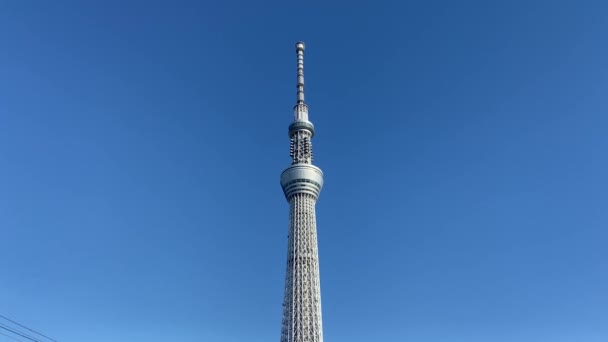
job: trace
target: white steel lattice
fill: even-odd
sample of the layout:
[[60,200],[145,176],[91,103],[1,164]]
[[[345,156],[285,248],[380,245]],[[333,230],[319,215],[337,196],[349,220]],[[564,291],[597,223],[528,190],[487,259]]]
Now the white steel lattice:
[[318,253],[315,210],[316,197],[309,194],[294,194],[290,200],[290,216],[285,294],[284,300],[281,342],[323,342],[322,326]]
[[294,120],[289,127],[291,165],[281,174],[281,184],[290,208],[287,263],[281,336],[281,342],[323,342],[322,325],[318,252],[315,207],[317,199],[323,185],[323,174],[321,170],[312,164],[312,138],[314,134],[314,126],[308,119],[308,108],[304,101],[304,84],[303,61],[304,44],[300,42],[296,44],[298,59],[297,103],[294,109]]

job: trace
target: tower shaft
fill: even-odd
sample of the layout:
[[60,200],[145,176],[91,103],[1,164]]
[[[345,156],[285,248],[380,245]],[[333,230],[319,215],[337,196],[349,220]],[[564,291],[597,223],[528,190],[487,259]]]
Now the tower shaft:
[[303,61],[304,43],[296,43],[296,49],[298,57],[297,100],[294,110],[294,120],[289,127],[291,165],[281,174],[281,184],[290,208],[288,236],[288,247],[281,338],[281,342],[323,342],[319,266],[316,221],[315,205],[323,184],[323,174],[321,170],[312,164],[312,153],[311,140],[314,135],[314,126],[308,119],[308,108],[304,101],[304,86]]
[[322,341],[322,328],[318,254],[315,209],[316,198],[309,194],[297,194],[290,199],[290,214],[287,264],[281,342],[303,342]]

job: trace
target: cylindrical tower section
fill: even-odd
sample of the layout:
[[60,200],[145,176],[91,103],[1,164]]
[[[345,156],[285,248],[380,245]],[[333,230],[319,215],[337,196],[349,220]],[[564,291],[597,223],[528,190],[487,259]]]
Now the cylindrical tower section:
[[290,199],[293,195],[302,193],[314,196],[315,200],[318,198],[323,185],[323,174],[320,168],[310,164],[295,164],[285,170],[281,175],[281,185],[287,200],[290,201]]
[[304,104],[304,54],[305,46],[303,42],[297,42],[296,45],[297,58],[298,62],[297,67],[297,104]]
[[294,192],[289,199],[290,215],[287,266],[286,275],[281,338],[281,342],[323,342],[319,264],[315,208],[316,196],[306,192]]
[[305,103],[304,86],[304,54],[305,46],[303,42],[296,42],[297,64],[297,100],[296,104],[294,108],[294,119],[308,121],[308,108]]

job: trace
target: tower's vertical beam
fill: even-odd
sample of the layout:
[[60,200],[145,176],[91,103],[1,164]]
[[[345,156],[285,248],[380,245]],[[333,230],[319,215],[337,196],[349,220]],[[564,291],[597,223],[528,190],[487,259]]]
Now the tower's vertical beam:
[[298,41],[296,48],[298,65],[297,72],[297,102],[294,109],[294,122],[289,126],[290,146],[290,154],[292,158],[292,165],[281,174],[281,184],[290,208],[288,236],[288,248],[281,337],[281,342],[323,342],[318,251],[315,206],[321,189],[323,185],[323,174],[320,169],[312,164],[312,153],[311,140],[314,135],[314,127],[308,119],[308,109],[304,99],[304,75],[303,62],[304,44]]

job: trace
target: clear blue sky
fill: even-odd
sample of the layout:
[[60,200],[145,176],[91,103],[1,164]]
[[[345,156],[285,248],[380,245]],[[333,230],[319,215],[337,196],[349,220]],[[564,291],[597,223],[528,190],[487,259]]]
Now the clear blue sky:
[[608,43],[608,5],[603,1],[373,1],[369,3],[292,1],[259,2],[245,1],[2,1],[0,15],[0,311],[63,342],[178,341],[258,342],[279,341],[285,267],[288,208],[279,185],[279,174],[289,163],[287,129],[295,100],[295,40],[306,41],[306,95],[317,131],[314,142],[316,162],[324,170],[326,183],[317,206],[325,341],[405,341],[428,342],[603,342],[608,340]]

